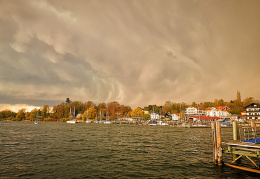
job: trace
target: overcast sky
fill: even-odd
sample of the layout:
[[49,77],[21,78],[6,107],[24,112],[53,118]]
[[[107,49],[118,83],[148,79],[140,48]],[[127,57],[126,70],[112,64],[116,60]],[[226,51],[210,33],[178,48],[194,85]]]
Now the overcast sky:
[[240,90],[242,99],[250,96],[260,100],[260,0],[72,0],[0,0],[0,104],[25,104],[39,106],[46,104],[51,106],[59,104],[68,97],[73,101],[78,100],[84,102],[91,100],[95,103],[117,101],[122,104],[134,107],[154,104],[163,105],[166,100],[189,103],[193,102],[212,101],[219,99],[229,100],[236,99],[236,91]]

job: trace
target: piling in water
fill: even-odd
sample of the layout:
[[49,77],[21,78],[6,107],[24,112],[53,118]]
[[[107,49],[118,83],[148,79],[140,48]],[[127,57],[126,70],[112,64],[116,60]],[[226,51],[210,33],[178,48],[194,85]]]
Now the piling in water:
[[222,157],[223,159],[221,144],[222,144],[221,133],[221,125],[220,121],[213,121],[212,124],[212,133],[213,149],[213,162],[218,165],[221,166],[223,164],[223,160]]

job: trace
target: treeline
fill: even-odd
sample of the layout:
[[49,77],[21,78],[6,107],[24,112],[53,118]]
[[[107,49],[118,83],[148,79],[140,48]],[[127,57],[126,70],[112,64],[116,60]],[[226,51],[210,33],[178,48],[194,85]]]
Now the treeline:
[[190,106],[208,108],[210,107],[227,106],[231,109],[231,114],[239,114],[244,110],[244,107],[254,102],[260,102],[251,97],[247,97],[242,102],[239,94],[236,100],[232,100],[226,103],[223,99],[217,99],[213,102],[205,102],[188,104],[184,103],[177,103],[169,101],[166,101],[164,105],[160,106],[154,105],[149,105],[142,108],[139,107],[133,110],[130,106],[126,106],[118,103],[116,101],[108,103],[99,103],[97,106],[94,102],[90,101],[83,103],[79,101],[73,101],[64,102],[51,108],[47,105],[45,105],[39,109],[35,109],[30,112],[26,112],[24,108],[20,110],[16,113],[9,110],[5,110],[0,112],[0,120],[17,120],[15,121],[29,120],[34,121],[38,115],[38,119],[43,121],[64,121],[70,119],[70,117],[75,115],[78,119],[85,120],[88,118],[89,120],[93,120],[102,118],[104,120],[109,116],[111,120],[122,117],[140,117],[144,119],[149,119],[149,113],[155,112],[164,115],[167,113],[169,114],[178,113],[184,113],[185,109]]

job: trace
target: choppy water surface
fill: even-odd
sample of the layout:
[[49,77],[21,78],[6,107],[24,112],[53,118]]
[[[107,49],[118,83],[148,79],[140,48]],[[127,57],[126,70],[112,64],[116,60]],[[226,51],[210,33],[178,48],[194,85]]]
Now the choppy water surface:
[[[70,124],[59,122],[40,122],[37,126],[31,122],[10,122],[2,121],[0,124],[0,137],[1,141],[0,148],[0,178],[108,178],[230,178],[253,178],[257,175],[225,167],[220,168],[213,165],[212,160],[212,152],[211,129],[207,128],[196,129],[174,128],[162,126],[111,125],[99,124],[87,124],[83,123],[75,124]],[[227,134],[232,135],[232,129],[222,129],[222,135]]]

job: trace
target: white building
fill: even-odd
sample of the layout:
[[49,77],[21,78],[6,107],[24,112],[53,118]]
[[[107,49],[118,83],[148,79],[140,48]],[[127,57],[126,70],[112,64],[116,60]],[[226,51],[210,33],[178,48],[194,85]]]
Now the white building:
[[151,120],[159,120],[159,114],[155,113],[152,113],[150,114]]
[[215,107],[207,108],[206,111],[206,115],[212,117],[228,117],[230,116],[230,112],[228,111],[231,109],[226,106],[218,106],[220,107]]
[[179,119],[179,113],[175,113],[177,114],[172,114],[172,120],[174,121],[178,121]]
[[198,107],[188,107],[190,108],[186,108],[185,113],[185,115],[189,117],[190,116],[205,116],[205,112],[204,108]]

